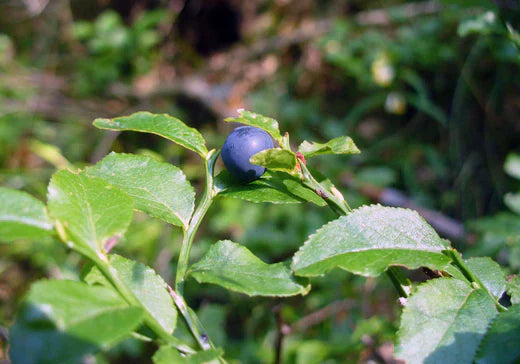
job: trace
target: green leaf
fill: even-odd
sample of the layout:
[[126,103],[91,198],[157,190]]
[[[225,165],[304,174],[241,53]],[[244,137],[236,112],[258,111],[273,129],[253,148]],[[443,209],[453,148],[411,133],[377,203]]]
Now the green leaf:
[[107,348],[123,339],[136,329],[142,320],[142,311],[135,307],[130,307],[111,289],[98,286],[91,286],[80,282],[60,280],[48,280],[33,284],[18,315],[10,334],[11,348],[10,353],[13,363],[71,363],[80,362],[81,357],[97,350]]
[[[132,293],[149,315],[163,327],[166,332],[172,333],[176,326],[177,312],[172,299],[167,291],[166,284],[162,278],[151,268],[139,263],[114,254],[109,254],[109,264],[112,272]],[[85,276],[84,280],[90,284],[98,283],[107,286],[112,286],[97,268],[93,267],[89,273]]]
[[270,134],[280,145],[284,145],[279,129],[279,125],[277,121],[271,118],[265,116],[241,109],[237,110],[239,117],[234,118],[230,117],[225,119],[226,122],[236,122],[252,126],[257,127],[264,130]]
[[376,276],[385,271],[390,265],[401,265],[413,269],[424,266],[437,270],[441,270],[449,264],[450,260],[442,252],[446,247],[435,231],[414,211],[408,209],[385,207],[379,205],[363,206],[349,214],[331,222],[321,228],[314,234],[310,236],[293,258],[292,268],[298,276],[315,276],[324,274],[334,267],[339,267],[356,274],[367,276]]
[[48,235],[53,232],[53,226],[47,215],[45,207],[43,203],[37,199],[26,193],[21,191],[0,187],[0,241],[6,242],[21,239],[37,239]]
[[282,172],[270,171],[266,171],[261,178],[246,184],[241,183],[232,177],[228,171],[224,170],[215,178],[215,185],[219,195],[239,199],[245,200],[256,203],[266,202],[278,204],[291,203],[311,202],[319,206],[326,206],[326,202],[311,190],[303,186],[299,179]]
[[152,358],[154,364],[169,364],[186,363],[186,359],[181,356],[178,350],[172,347],[167,345],[163,345],[156,351]]
[[54,174],[48,187],[48,204],[50,216],[58,221],[63,230],[60,234],[62,239],[74,249],[94,259],[98,259],[99,254],[104,254],[104,245],[108,239],[122,235],[131,221],[133,212],[133,203],[131,198],[123,192],[100,178],[88,176],[82,173],[76,174],[67,170],[63,170]]
[[507,288],[507,292],[511,297],[511,302],[513,305],[520,304],[520,275],[515,275],[517,276],[512,277],[510,281],[506,284]]
[[87,169],[87,173],[103,179],[113,185],[118,187],[132,197],[136,208],[169,223],[186,228],[194,208],[195,193],[182,171],[171,164],[160,162],[150,157],[127,154],[121,154],[111,153],[93,167]]
[[177,118],[164,114],[154,114],[147,112],[138,112],[128,116],[120,117],[112,119],[99,118],[94,121],[93,125],[101,129],[116,130],[127,130],[150,133],[158,135],[170,140],[205,157],[208,151],[205,145],[205,141],[201,134],[196,129],[189,127]]
[[511,306],[508,311],[499,314],[490,327],[480,345],[476,359],[476,363],[491,363],[516,363],[520,362],[520,306]]
[[260,165],[274,171],[280,171],[285,172],[291,174],[296,174],[297,161],[295,153],[289,150],[278,148],[274,148],[261,151],[250,158],[250,163]]
[[520,215],[520,193],[507,193],[504,197],[504,201],[508,208],[509,208],[514,212]]
[[512,153],[507,156],[504,166],[504,171],[512,177],[513,177],[517,179],[520,179],[520,154],[516,154]]
[[486,257],[469,258],[466,263],[469,268],[482,282],[491,294],[493,294],[498,300],[506,289],[506,277],[504,272],[498,263],[494,262],[490,257]]
[[223,349],[212,349],[201,351],[191,355],[182,358],[178,351],[170,346],[161,346],[158,351],[154,354],[153,359],[153,364],[176,364],[180,363],[185,364],[198,364],[215,363],[219,363],[218,359],[223,353]]
[[397,335],[396,356],[410,363],[457,363],[471,363],[474,357],[479,343],[486,332],[488,326],[497,313],[492,298],[482,289],[473,290],[469,284],[452,278],[440,278],[431,280],[419,286],[417,290],[408,300],[403,310],[400,327]]
[[305,287],[296,282],[290,269],[283,263],[267,264],[263,262],[244,247],[227,239],[213,244],[202,259],[191,267],[189,273],[200,283],[214,283],[227,289],[252,296],[290,296],[300,294],[304,295],[308,292],[309,286]]
[[357,147],[354,142],[350,137],[346,136],[341,136],[330,140],[326,143],[318,143],[314,142],[310,143],[305,141],[299,146],[298,151],[302,153],[306,159],[316,155],[325,154],[357,154],[361,152]]

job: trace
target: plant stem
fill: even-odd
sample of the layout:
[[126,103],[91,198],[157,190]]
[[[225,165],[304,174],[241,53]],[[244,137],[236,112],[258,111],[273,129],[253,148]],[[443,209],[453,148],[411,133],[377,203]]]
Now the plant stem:
[[200,224],[207,211],[211,205],[212,201],[215,196],[213,179],[214,167],[215,162],[219,154],[219,151],[212,150],[206,155],[205,166],[205,175],[206,181],[203,195],[190,221],[188,228],[185,230],[177,266],[175,286],[175,291],[182,296],[183,292],[185,278],[189,263],[189,256],[194,238]]
[[397,270],[400,268],[391,266],[386,272],[387,275],[390,279],[394,287],[401,297],[408,298],[410,291],[409,286],[404,283],[406,282],[403,282],[402,272]]
[[[214,189],[214,165],[221,151],[212,150],[206,155],[205,164],[205,187],[203,195],[196,208],[190,220],[189,227],[185,230],[181,250],[178,261],[177,268],[175,286],[175,290],[168,286],[169,292],[174,302],[189,328],[193,336],[199,345],[204,351],[215,347],[206,332],[194,311],[187,305],[183,297],[183,292],[184,284],[189,263],[189,257],[193,241],[196,233],[201,222],[211,205],[216,193]],[[220,363],[225,363],[224,358],[219,358]]]
[[462,258],[459,252],[452,248],[446,250],[447,255],[453,260],[453,262],[466,278],[469,281],[478,285],[481,289],[485,290],[488,294],[493,300],[498,311],[505,312],[509,310],[501,305],[498,301],[493,295],[486,287],[483,283],[469,268],[466,263]]
[[212,343],[199,321],[196,315],[187,305],[184,299],[168,285],[167,287],[172,298],[179,311],[185,319],[186,323],[192,334],[200,346],[203,350],[207,350],[214,347],[213,343]]
[[304,177],[303,184],[310,189],[323,198],[330,208],[339,215],[348,215],[352,210],[346,201],[338,190],[333,193],[327,189],[327,187],[317,181],[314,177],[310,172],[305,164],[300,162],[301,169]]
[[195,350],[184,344],[178,339],[166,331],[148,311],[134,295],[130,289],[122,282],[113,270],[105,256],[105,259],[97,258],[95,261],[96,265],[104,275],[129,305],[140,307],[144,310],[144,319],[145,323],[160,339],[173,346],[185,353],[195,353]]

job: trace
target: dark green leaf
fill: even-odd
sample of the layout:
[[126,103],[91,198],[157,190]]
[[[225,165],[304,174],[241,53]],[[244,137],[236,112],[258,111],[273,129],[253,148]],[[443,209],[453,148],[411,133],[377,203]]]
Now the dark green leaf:
[[92,258],[97,259],[100,254],[104,254],[104,245],[108,239],[123,235],[132,219],[133,207],[132,199],[125,193],[100,178],[88,176],[82,173],[76,174],[65,169],[54,174],[48,187],[48,203],[50,216],[58,221],[63,230],[60,234],[62,239],[73,248]]
[[211,283],[219,285],[227,289],[253,296],[257,295],[266,296],[290,296],[300,294],[307,294],[309,286],[303,286],[296,282],[291,271],[284,263],[266,264],[254,255],[246,248],[236,243],[226,240],[214,244],[199,262],[195,263],[190,269],[190,273],[199,283]]
[[[132,293],[149,315],[163,327],[166,332],[172,333],[176,327],[177,312],[172,299],[168,292],[164,281],[152,268],[117,255],[111,253],[109,260],[111,271]],[[104,285],[110,285],[98,269],[94,267],[85,278],[85,281],[91,284],[98,283]]]
[[325,154],[357,154],[361,152],[357,147],[354,142],[350,137],[345,136],[341,136],[330,140],[326,143],[318,143],[314,142],[310,143],[305,141],[299,146],[298,151],[302,153],[306,159],[316,155]]
[[135,208],[172,224],[186,228],[193,211],[195,195],[192,187],[181,170],[171,164],[160,162],[150,157],[127,154],[121,154],[111,153],[95,166],[87,169],[88,174],[96,176],[105,180],[111,184],[118,187],[134,199]]
[[327,204],[321,198],[308,188],[304,187],[299,179],[282,172],[270,171],[266,171],[261,178],[252,182],[245,184],[238,181],[231,176],[229,172],[223,170],[215,179],[215,185],[220,196],[230,197],[245,200],[257,203],[263,202],[278,203],[299,203],[308,201],[320,206],[324,206]]
[[503,364],[510,363],[516,363],[520,362],[520,306],[511,306],[507,312],[503,312],[499,314],[490,327],[480,345],[476,359],[476,363],[483,364],[488,364],[499,363]]
[[254,155],[250,159],[250,163],[258,165],[263,166],[269,169],[269,170],[285,172],[291,174],[296,174],[297,172],[296,168],[297,164],[296,154],[291,151],[285,149],[277,148],[273,148],[264,150]]
[[506,288],[506,278],[505,274],[498,263],[494,262],[491,258],[485,257],[469,258],[466,263],[470,269],[482,282],[491,294],[492,293],[498,300]]
[[48,235],[53,232],[53,226],[47,215],[45,207],[43,203],[30,195],[21,191],[0,187],[0,241],[5,242],[21,239],[37,239]]
[[10,354],[13,363],[77,363],[83,355],[111,346],[123,339],[136,329],[142,320],[142,311],[135,307],[130,307],[111,289],[98,286],[90,286],[84,283],[72,281],[51,281],[38,281],[31,288],[18,315],[10,336],[11,346]]
[[279,125],[277,121],[271,118],[266,117],[262,115],[241,109],[238,110],[239,117],[233,118],[228,118],[224,120],[227,122],[236,122],[252,126],[257,127],[266,131],[281,145],[283,144],[282,138],[279,129]]
[[161,136],[197,153],[203,157],[208,153],[207,149],[205,145],[205,141],[201,134],[196,129],[189,127],[177,118],[164,114],[154,114],[147,112],[138,112],[128,116],[120,117],[112,119],[99,118],[94,121],[94,126],[102,129],[115,130],[128,130],[155,134]]
[[442,252],[446,247],[435,231],[414,211],[408,209],[385,207],[379,205],[363,206],[349,214],[327,224],[310,237],[294,256],[292,266],[296,274],[302,276],[320,276],[336,266],[354,273],[366,276],[376,276],[385,271],[390,265],[401,265],[412,269],[424,266],[441,271],[450,261]]
[[439,278],[420,285],[417,290],[408,300],[403,310],[396,348],[396,356],[410,363],[452,363],[459,364],[472,362],[479,343],[486,332],[488,326],[497,314],[493,300],[483,289],[472,289],[470,285],[465,282],[450,278]]

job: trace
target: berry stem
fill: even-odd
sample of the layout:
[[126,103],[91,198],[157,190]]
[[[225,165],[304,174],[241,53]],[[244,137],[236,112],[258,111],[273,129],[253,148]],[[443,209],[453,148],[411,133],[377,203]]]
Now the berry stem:
[[212,203],[213,199],[216,194],[214,191],[214,181],[213,177],[214,173],[214,166],[220,152],[212,149],[207,155],[205,160],[206,182],[203,195],[197,206],[191,218],[188,228],[185,230],[177,266],[175,286],[175,290],[179,295],[183,295],[184,282],[186,277],[186,273],[188,268],[190,251],[196,233],[201,222]]

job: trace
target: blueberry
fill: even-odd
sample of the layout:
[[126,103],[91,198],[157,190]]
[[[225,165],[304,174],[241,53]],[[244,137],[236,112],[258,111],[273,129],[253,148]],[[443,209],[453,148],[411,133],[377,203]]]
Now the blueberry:
[[240,180],[246,182],[250,182],[260,177],[265,171],[264,167],[257,165],[252,165],[249,160],[255,154],[263,150],[273,148],[274,144],[269,134],[258,128],[250,126],[242,126],[233,130],[228,136],[223,146],[221,155],[224,163],[228,171],[234,176]]

